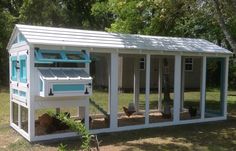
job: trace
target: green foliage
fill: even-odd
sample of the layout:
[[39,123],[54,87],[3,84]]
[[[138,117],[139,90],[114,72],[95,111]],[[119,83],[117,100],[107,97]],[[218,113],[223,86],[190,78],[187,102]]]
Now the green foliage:
[[[67,115],[63,114],[59,114],[57,115],[53,115],[58,119],[65,123],[71,130],[77,132],[82,138],[82,143],[81,148],[85,150],[89,150],[90,148],[91,136],[89,132],[83,123],[79,122],[75,122],[74,120],[67,117]],[[64,146],[63,146],[64,148],[66,147]]]
[[[205,0],[88,0],[27,0],[0,0],[0,71],[1,75],[0,80],[0,84],[8,84],[8,59],[8,55],[6,48],[9,39],[15,23],[49,26],[56,26],[72,28],[92,29],[101,30],[105,30],[113,32],[152,35],[187,37],[207,39],[231,50],[231,48],[222,31],[217,20],[217,14],[212,0],[209,1]],[[234,0],[219,0],[226,25],[234,39],[236,39],[236,9]]]
[[65,145],[61,143],[58,147],[58,151],[67,151],[67,145]]
[[229,88],[230,89],[231,89],[235,90],[236,88],[236,59],[235,58],[231,58],[229,64],[229,75],[228,80],[229,84],[228,82]]
[[42,0],[44,1],[38,0],[24,0],[24,2],[21,7],[19,12],[20,14],[19,18],[21,23],[31,24],[38,25],[57,26],[62,26],[63,22],[64,22],[65,18],[63,11],[63,6],[61,2],[61,0]]

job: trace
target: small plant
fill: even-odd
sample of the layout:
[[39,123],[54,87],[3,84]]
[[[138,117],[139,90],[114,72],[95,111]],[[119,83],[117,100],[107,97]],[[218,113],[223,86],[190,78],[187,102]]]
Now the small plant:
[[[90,148],[91,136],[89,132],[86,128],[84,124],[80,122],[76,122],[72,119],[68,118],[69,117],[65,114],[61,113],[62,114],[58,114],[54,115],[55,117],[67,125],[71,130],[77,132],[80,136],[81,134],[82,139],[82,143],[81,148],[84,150],[90,150]],[[65,147],[67,146],[62,146]]]
[[66,147],[68,146],[61,143],[60,144],[60,145],[58,147],[58,151],[67,151]]

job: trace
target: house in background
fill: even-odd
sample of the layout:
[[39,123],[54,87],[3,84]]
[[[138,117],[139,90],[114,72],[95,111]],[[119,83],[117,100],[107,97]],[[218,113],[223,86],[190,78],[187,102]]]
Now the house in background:
[[[145,89],[145,65],[146,59],[145,61],[145,56],[138,56],[135,58],[133,58],[133,55],[127,55],[124,57],[119,57],[119,90],[122,91],[127,92],[131,92],[133,88],[133,77],[128,76],[126,75],[133,74],[134,74],[134,66],[137,66],[136,71],[139,75],[140,79],[140,88],[143,92]],[[199,89],[200,78],[197,73],[201,73],[201,58],[199,57],[189,57],[187,56],[182,60],[184,65],[184,73],[186,78],[185,87],[188,90],[194,90]],[[108,74],[103,72],[104,71],[100,69],[106,68],[107,63],[105,58],[101,58],[100,62],[95,62],[96,58],[92,58],[94,59],[94,61],[92,60],[90,71],[91,74],[94,75],[96,74],[96,78],[94,78],[94,84],[99,88],[108,88],[108,84],[106,80],[103,79],[107,79]],[[159,74],[158,65],[158,61],[161,57],[154,57],[150,60],[152,65],[150,69],[150,73],[152,77],[150,83],[150,87],[151,91],[157,91],[158,87],[158,78]],[[170,58],[169,62],[170,82],[173,83],[174,79],[173,72],[174,74],[174,62]]]

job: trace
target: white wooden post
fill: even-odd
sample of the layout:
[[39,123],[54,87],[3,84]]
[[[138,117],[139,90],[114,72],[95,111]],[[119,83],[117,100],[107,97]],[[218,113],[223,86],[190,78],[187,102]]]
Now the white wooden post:
[[111,99],[111,57],[109,57],[111,56],[107,57],[107,65],[108,79],[108,103],[107,108],[108,114],[110,114],[111,104],[110,105]]
[[[85,124],[86,122],[86,118],[85,116],[86,112],[85,114],[86,110],[86,107],[89,107],[89,105],[87,106],[79,106],[78,109],[78,117],[82,119],[84,118],[85,120]],[[85,69],[84,69],[88,74],[89,76],[90,74],[90,63],[85,63]],[[56,108],[56,112],[59,112],[60,114],[60,108]],[[90,59],[90,52],[86,51],[87,54]]]
[[180,111],[182,112],[184,108],[184,97],[185,83],[185,60],[183,56],[182,59],[183,57],[182,61],[181,76],[181,100],[180,104],[181,102],[180,107]]
[[181,57],[180,55],[176,55],[175,58],[175,62],[174,79],[174,108],[173,112],[174,116],[174,122],[175,124],[179,122],[180,116],[180,109],[181,93]]
[[[79,117],[80,119],[84,119],[85,117],[85,113],[86,107],[84,106],[80,106],[78,107],[79,113]],[[89,100],[88,99],[88,101],[89,101]]]
[[200,106],[201,110],[200,110],[201,112],[201,119],[204,119],[205,115],[205,107],[206,91],[206,69],[207,71],[206,62],[206,56],[203,56],[202,61],[202,75],[201,80],[202,78],[201,83],[201,99],[200,104],[201,108]]
[[139,65],[138,67],[139,63],[139,59],[137,58],[135,58],[134,61],[134,81],[133,85],[134,89],[133,100],[133,102],[135,106],[136,112],[139,112],[139,101],[140,85],[140,76]]
[[150,94],[150,54],[147,54],[146,57],[146,79],[145,94],[145,124],[148,124],[149,122],[149,110]]
[[162,111],[162,64],[163,66],[162,62],[162,58],[160,58],[159,61],[158,74],[159,74],[158,77],[158,111]]
[[12,96],[13,92],[12,93],[11,79],[12,74],[11,71],[12,71],[11,68],[12,67],[11,62],[11,58],[9,58],[9,74],[10,88],[10,126],[13,122],[13,107],[12,102],[13,104],[12,100]]
[[118,52],[112,52],[111,55],[111,74],[110,72],[111,78],[111,83],[110,92],[111,96],[110,101],[110,127],[113,129],[117,128],[118,125],[117,124],[118,105]]
[[27,94],[28,112],[28,132],[30,141],[32,141],[34,139],[35,135],[35,105],[34,107],[35,99],[34,101],[36,91],[37,89],[32,85],[35,83],[35,79],[36,75],[34,75],[38,72],[35,72],[34,63],[34,50],[33,46],[30,46],[30,48],[27,59],[27,68],[28,66],[27,75],[27,83],[29,83],[28,93]]
[[225,73],[224,77],[225,75],[224,80],[224,90],[223,94],[224,92],[224,97],[222,101],[224,102],[224,108],[223,113],[225,118],[227,118],[227,99],[228,85],[228,72],[229,68],[228,70],[229,66],[229,57],[226,57],[225,60],[225,64],[224,68],[225,66],[224,73]]
[[89,129],[89,100],[88,98],[85,102],[84,111],[84,118],[85,120],[84,121],[86,122],[84,123],[87,129]]
[[11,96],[12,98],[12,91],[10,90],[11,91],[10,96],[10,124],[14,123],[13,122],[13,102]]

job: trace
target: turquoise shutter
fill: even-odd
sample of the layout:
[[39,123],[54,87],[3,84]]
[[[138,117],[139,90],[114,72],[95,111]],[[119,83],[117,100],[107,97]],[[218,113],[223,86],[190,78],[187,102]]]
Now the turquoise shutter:
[[25,55],[21,56],[20,56],[19,60],[20,64],[20,82],[25,83],[27,82],[27,69],[26,62],[27,56]]
[[16,56],[12,56],[11,59],[11,80],[13,81],[17,81],[17,57]]

